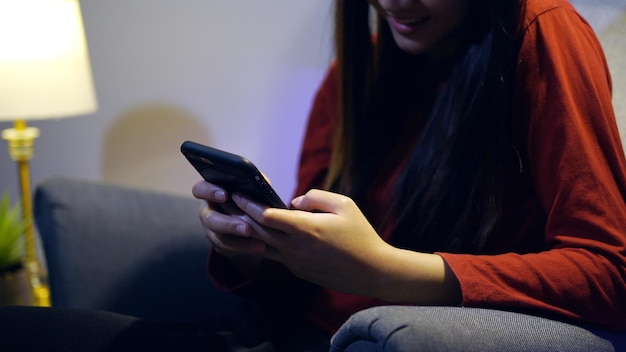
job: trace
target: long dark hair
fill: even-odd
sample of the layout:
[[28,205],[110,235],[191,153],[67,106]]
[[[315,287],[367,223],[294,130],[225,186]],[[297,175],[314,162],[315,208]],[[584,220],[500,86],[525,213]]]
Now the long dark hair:
[[[520,0],[481,0],[473,2],[472,32],[468,34],[467,43],[458,55],[443,63],[442,76],[432,74],[433,67],[427,58],[408,54],[398,48],[387,25],[379,17],[376,44],[372,44],[369,3],[364,0],[338,0],[336,8],[336,42],[340,89],[339,119],[332,162],[326,183],[330,189],[351,196],[358,203],[364,201],[368,189],[398,138],[402,129],[395,114],[406,114],[411,102],[434,100],[429,117],[424,123],[422,136],[412,152],[406,168],[398,180],[388,221],[393,221],[393,244],[425,251],[443,250],[479,253],[494,231],[502,211],[502,163],[511,150],[509,117],[514,65],[517,49],[515,37]],[[445,82],[440,92],[433,89],[439,79]]]

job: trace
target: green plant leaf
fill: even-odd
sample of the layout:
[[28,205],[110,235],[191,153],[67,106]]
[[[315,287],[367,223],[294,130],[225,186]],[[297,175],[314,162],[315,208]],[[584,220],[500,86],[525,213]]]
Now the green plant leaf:
[[26,220],[22,218],[21,206],[19,203],[12,207],[9,205],[9,195],[5,192],[0,203],[0,271],[2,271],[19,264],[25,256],[24,239],[24,235],[27,225]]

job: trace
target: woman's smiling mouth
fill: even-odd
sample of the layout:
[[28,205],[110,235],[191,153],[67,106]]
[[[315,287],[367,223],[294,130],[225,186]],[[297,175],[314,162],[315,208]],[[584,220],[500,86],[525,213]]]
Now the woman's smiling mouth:
[[388,14],[387,20],[394,30],[400,34],[408,34],[418,29],[426,23],[429,17],[425,16],[421,17],[403,18],[396,17],[390,14]]

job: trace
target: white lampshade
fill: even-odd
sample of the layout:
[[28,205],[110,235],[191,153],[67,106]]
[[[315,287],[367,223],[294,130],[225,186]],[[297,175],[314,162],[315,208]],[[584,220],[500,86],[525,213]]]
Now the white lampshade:
[[0,0],[0,120],[33,119],[42,119],[66,117],[94,112],[97,106],[79,3],[77,0]]

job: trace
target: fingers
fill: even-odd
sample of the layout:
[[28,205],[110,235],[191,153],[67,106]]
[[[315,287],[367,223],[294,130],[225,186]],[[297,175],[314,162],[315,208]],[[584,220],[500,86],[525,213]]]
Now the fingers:
[[219,253],[226,256],[255,255],[262,255],[265,251],[266,245],[257,239],[251,237],[252,229],[250,224],[254,222],[238,208],[229,198],[225,190],[214,184],[204,181],[199,181],[193,186],[192,191],[193,196],[203,200],[199,214],[200,219],[204,229],[206,237],[211,243],[214,249]]
[[203,199],[209,202],[219,203],[223,203],[227,201],[228,196],[225,190],[211,183],[204,181],[198,181],[192,188],[192,192],[193,196],[199,199]]
[[253,201],[236,193],[232,195],[233,203],[245,214],[243,218],[248,219],[248,224],[251,230],[250,236],[255,238],[265,243],[269,248],[274,247],[279,248],[285,245],[285,241],[290,237],[285,235],[285,230],[294,220],[287,222],[283,221],[285,216],[295,216],[291,210],[274,208],[269,207]]
[[[264,256],[268,259],[279,260],[278,254],[287,248],[301,247],[298,243],[301,238],[300,234],[321,232],[320,223],[328,223],[338,216],[337,214],[343,213],[355,206],[353,201],[347,197],[333,193],[319,190],[313,190],[294,200],[295,210],[272,208],[249,199],[237,193],[231,195],[232,202],[242,213],[238,215],[231,214],[225,218],[216,214],[208,216],[205,225],[217,233],[230,233],[239,237],[250,237],[260,241],[266,245]],[[237,218],[240,222],[233,220]]]
[[241,211],[228,199],[228,195],[225,190],[214,184],[204,181],[198,181],[192,188],[192,192],[193,196],[199,199],[205,200],[210,208],[228,214],[241,214]]
[[[291,210],[272,208],[256,202],[242,196],[240,194],[234,193],[232,199],[234,203],[241,211],[249,216],[256,224],[252,224],[255,230],[261,230],[261,227],[276,227],[273,214],[289,213]],[[262,226],[254,226],[258,224]]]
[[218,233],[224,233],[241,237],[249,237],[251,230],[249,224],[239,217],[221,213],[210,208],[206,204],[201,208],[200,215],[200,219],[205,228]]
[[258,240],[250,237],[251,229],[249,224],[242,219],[236,216],[230,216],[216,211],[204,205],[200,212],[200,219],[204,227],[206,235],[215,250],[219,253],[228,256],[248,254],[255,254],[259,255],[265,253],[265,244]]
[[210,231],[207,232],[207,236],[213,247],[217,252],[225,256],[256,255],[263,255],[266,250],[266,245],[262,242],[253,238],[242,238],[229,235],[218,234]]

